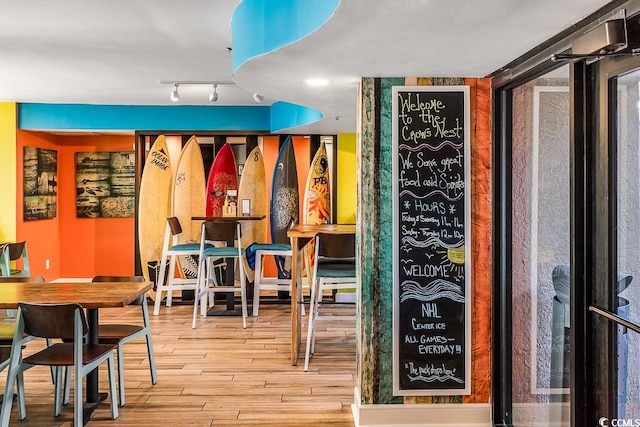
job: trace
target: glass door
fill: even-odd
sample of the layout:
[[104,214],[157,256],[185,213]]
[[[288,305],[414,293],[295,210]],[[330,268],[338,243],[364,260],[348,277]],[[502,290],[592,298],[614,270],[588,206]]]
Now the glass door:
[[512,328],[511,359],[512,370],[511,383],[513,426],[569,426],[570,414],[570,294],[569,290],[570,266],[570,150],[569,67],[565,65],[515,87],[512,91],[511,178],[512,223],[511,228],[511,313],[510,320]]
[[590,272],[592,285],[590,300],[588,304],[591,326],[591,335],[587,334],[584,339],[595,349],[590,365],[587,381],[592,387],[591,397],[593,410],[590,421],[602,426],[640,426],[640,332],[640,284],[640,58],[628,56],[604,58],[600,64],[591,66],[597,79],[598,107],[597,127],[598,141],[591,165],[593,173],[593,231],[587,239],[593,247],[593,268]]

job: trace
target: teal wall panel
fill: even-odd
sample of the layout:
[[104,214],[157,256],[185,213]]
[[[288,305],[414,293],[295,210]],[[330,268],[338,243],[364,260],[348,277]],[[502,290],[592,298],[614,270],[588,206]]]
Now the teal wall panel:
[[380,399],[380,403],[402,402],[402,398],[393,396],[393,300],[393,236],[392,209],[393,191],[392,168],[392,87],[406,84],[404,78],[382,78],[381,83],[380,110],[380,157],[379,164],[380,186],[380,215],[379,265],[386,267],[380,269],[380,327]]
[[149,106],[115,105],[63,104],[20,103],[18,107],[18,128],[29,130],[169,130],[183,131],[208,130],[239,131],[270,131],[270,106]]

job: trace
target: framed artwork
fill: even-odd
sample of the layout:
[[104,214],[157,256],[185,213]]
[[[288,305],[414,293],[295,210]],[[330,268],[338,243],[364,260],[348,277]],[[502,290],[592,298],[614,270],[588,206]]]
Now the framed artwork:
[[77,152],[75,156],[76,176],[76,209],[78,218],[113,218],[134,217],[135,203],[135,160],[134,151],[129,152]]
[[57,214],[57,151],[47,149],[25,146],[23,151],[24,155],[23,166],[24,171],[23,184],[23,192],[24,196],[23,205],[23,217],[24,221],[55,218]]

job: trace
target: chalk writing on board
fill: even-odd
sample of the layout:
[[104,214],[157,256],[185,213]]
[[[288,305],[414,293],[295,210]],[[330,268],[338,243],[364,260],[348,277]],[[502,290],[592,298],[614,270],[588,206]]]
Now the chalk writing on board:
[[468,122],[468,92],[459,88],[397,88],[394,92],[394,259],[394,391],[398,394],[468,394],[470,390],[468,378],[470,361],[469,335],[467,258],[468,236],[467,214],[469,209],[467,162],[468,132],[465,126]]

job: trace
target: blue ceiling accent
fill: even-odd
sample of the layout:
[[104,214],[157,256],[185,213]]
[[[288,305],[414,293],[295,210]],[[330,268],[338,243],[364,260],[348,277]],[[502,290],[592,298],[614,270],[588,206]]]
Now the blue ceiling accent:
[[271,118],[270,127],[273,132],[277,132],[290,129],[295,127],[312,123],[317,121],[323,118],[323,115],[318,111],[314,109],[294,104],[283,102],[276,102],[271,107]]
[[163,130],[190,131],[205,130],[216,131],[259,131],[270,132],[270,106],[148,106],[114,105],[63,104],[22,103],[18,105],[18,128],[28,130]]
[[292,43],[312,33],[324,24],[333,14],[341,0],[243,0],[234,12],[232,19],[232,69],[234,73],[244,62]]

